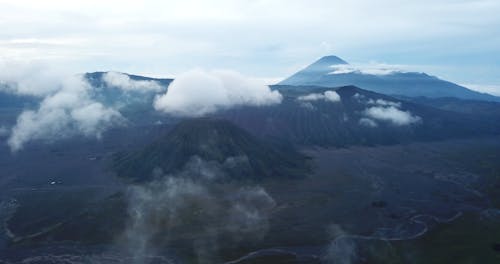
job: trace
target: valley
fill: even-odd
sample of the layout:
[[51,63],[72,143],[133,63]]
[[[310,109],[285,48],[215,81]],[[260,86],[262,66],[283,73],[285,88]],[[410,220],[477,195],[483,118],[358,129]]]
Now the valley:
[[[499,169],[497,162],[500,148],[497,137],[477,139],[465,139],[426,143],[414,143],[392,146],[333,148],[306,148],[301,151],[312,159],[313,172],[302,179],[279,180],[270,178],[251,183],[264,189],[274,201],[275,205],[267,217],[268,226],[264,236],[251,243],[240,241],[237,250],[220,240],[216,255],[223,261],[236,260],[256,250],[260,252],[232,263],[251,263],[252,258],[259,259],[257,263],[278,263],[274,251],[278,250],[283,259],[296,258],[315,262],[329,256],[328,252],[335,249],[336,244],[354,244],[352,259],[371,259],[370,263],[384,263],[378,253],[373,256],[373,250],[393,248],[387,258],[404,263],[404,259],[412,257],[407,249],[399,252],[398,248],[409,248],[426,256],[428,249],[421,241],[430,239],[443,229],[465,221],[482,221],[482,215],[498,203],[497,199],[489,194],[497,192]],[[66,258],[83,259],[90,258],[101,261],[114,256],[122,262],[135,256],[127,256],[119,242],[97,246],[108,241],[115,241],[126,226],[125,219],[116,218],[109,222],[110,213],[128,218],[126,211],[120,212],[121,197],[112,194],[121,192],[126,189],[113,174],[102,173],[97,186],[81,186],[76,182],[44,187],[29,184],[3,193],[2,204],[6,206],[12,201],[16,201],[9,216],[3,216],[12,240],[8,244],[4,243],[5,256],[17,256],[3,261],[16,263],[29,258],[33,249],[40,248],[47,259],[62,259]],[[191,254],[173,243],[171,249],[168,245],[157,257],[151,256],[155,263],[172,263],[162,259],[166,251],[175,253],[173,258],[185,258]],[[89,150],[82,146],[80,151],[60,151],[52,157],[59,158],[71,155],[87,157]],[[98,234],[99,225],[109,225],[112,221],[115,226],[114,231]],[[78,235],[68,233],[70,227],[87,231]],[[479,249],[495,257],[493,249],[487,247]],[[448,252],[454,248],[441,245],[443,252]],[[190,235],[183,230],[176,239]],[[488,221],[500,221],[493,213]],[[60,251],[67,252],[69,256],[57,255]],[[82,240],[91,243],[87,245],[77,242]],[[99,170],[103,170],[107,167],[101,163]],[[94,218],[91,223],[84,216]],[[474,159],[470,160],[470,153],[474,153]],[[269,253],[261,254],[266,247]],[[232,190],[240,188],[233,184]],[[40,219],[36,223],[29,219]],[[459,244],[467,241],[454,241]],[[91,207],[98,209],[83,209]]]
[[225,263],[229,264],[272,263],[302,264],[323,263],[359,264],[410,263],[496,263],[500,255],[500,126],[498,97],[479,93],[423,73],[355,69],[337,56],[326,56],[276,85],[262,85],[233,72],[193,70],[175,79],[153,78],[117,72],[92,72],[71,77],[77,84],[63,85],[53,93],[42,97],[0,91],[0,129],[0,263],[165,263]]

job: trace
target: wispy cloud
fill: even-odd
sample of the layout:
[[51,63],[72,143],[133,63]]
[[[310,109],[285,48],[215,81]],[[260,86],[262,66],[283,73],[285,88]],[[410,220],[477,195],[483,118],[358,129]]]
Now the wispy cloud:
[[[219,187],[213,180],[222,177],[220,170],[212,166],[205,166],[208,161],[201,160],[195,164],[186,164],[186,169],[176,174],[165,175],[160,171],[156,171],[156,180],[129,188],[127,195],[129,216],[128,223],[122,237],[119,241],[134,258],[136,263],[145,263],[145,257],[153,253],[158,246],[170,243],[176,239],[176,232],[170,231],[192,230],[192,223],[196,223],[196,239],[190,240],[193,252],[196,257],[196,263],[214,263],[217,258],[220,243],[229,243],[236,246],[239,242],[259,241],[267,233],[269,226],[269,216],[276,203],[271,195],[263,188],[259,186],[247,186],[239,184],[235,185],[226,182],[224,189]],[[201,166],[196,169],[192,166]],[[214,177],[205,177],[212,174]]]

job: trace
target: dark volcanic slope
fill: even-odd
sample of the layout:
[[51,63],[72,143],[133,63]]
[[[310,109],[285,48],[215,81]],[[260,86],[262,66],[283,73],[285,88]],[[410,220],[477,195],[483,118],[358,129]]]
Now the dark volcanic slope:
[[[276,138],[303,145],[335,146],[391,144],[415,141],[437,140],[458,137],[496,134],[500,132],[500,126],[490,118],[474,115],[451,112],[409,102],[384,95],[368,91],[352,86],[337,88],[325,88],[310,86],[273,86],[285,96],[282,104],[265,107],[243,107],[219,113],[219,115],[230,120],[254,134],[259,136]],[[400,105],[398,109],[403,112],[409,112],[413,116],[419,117],[421,121],[403,125],[396,125],[390,122],[377,120],[377,126],[371,126],[363,125],[361,120],[366,117],[366,108],[381,106],[369,103],[380,99]],[[335,90],[341,98],[340,102],[330,102],[323,100],[304,102],[300,101],[297,97],[312,93],[321,93],[327,90]]]
[[401,72],[397,71],[385,74],[372,74],[354,69],[333,74],[335,67],[339,65],[349,67],[348,63],[335,56],[327,56],[322,58],[279,83],[281,85],[311,85],[327,87],[334,87],[350,85],[354,85],[362,88],[380,93],[391,95],[400,95],[412,97],[423,96],[432,98],[447,97],[453,97],[467,99],[494,101],[500,102],[500,97],[498,97],[470,90],[465,87],[438,78],[424,73],[416,72]]
[[500,102],[491,102],[476,100],[467,100],[449,97],[439,98],[413,97],[415,98],[402,98],[404,99],[418,104],[425,105],[449,111],[452,111],[462,113],[480,115],[486,115],[496,119],[500,121]]
[[182,121],[166,135],[138,152],[130,153],[120,153],[115,156],[114,167],[119,176],[126,177],[138,181],[151,179],[153,170],[159,168],[165,173],[176,173],[193,164],[200,170],[200,165],[215,167],[224,175],[231,178],[250,179],[248,180],[270,177],[294,177],[302,175],[307,171],[306,157],[289,148],[273,146],[267,143],[262,142],[231,123],[223,120],[201,118]]
[[[85,73],[85,77],[93,87],[105,86],[106,84],[103,79],[104,75],[108,72],[94,72],[90,73]],[[128,74],[122,73],[128,76],[131,80],[138,81],[153,81],[158,82],[161,86],[168,87],[168,86],[173,80],[174,79],[162,78],[154,78],[143,76]]]

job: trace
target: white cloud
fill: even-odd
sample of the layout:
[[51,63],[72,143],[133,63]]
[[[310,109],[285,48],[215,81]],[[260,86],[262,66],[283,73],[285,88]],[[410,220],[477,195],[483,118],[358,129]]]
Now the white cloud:
[[422,119],[418,116],[413,115],[410,111],[404,111],[400,109],[402,105],[401,102],[399,102],[381,99],[372,99],[366,100],[366,97],[360,94],[355,94],[354,96],[360,103],[364,103],[369,106],[362,113],[363,117],[359,120],[359,124],[370,127],[375,127],[379,124],[375,121],[382,121],[391,123],[393,125],[399,126],[408,125],[412,124],[419,123]]
[[358,101],[360,102],[365,99],[365,96],[362,94],[356,93],[353,95],[353,99],[354,98]]
[[297,99],[300,101],[316,101],[325,98],[323,94],[319,93],[312,93],[307,95],[299,96]]
[[326,91],[324,94],[326,100],[328,101],[335,102],[339,102],[341,100],[340,97],[337,92],[333,91]]
[[367,117],[378,120],[385,121],[389,122],[395,125],[400,126],[412,124],[421,121],[420,117],[412,115],[410,111],[403,111],[393,106],[384,107],[382,106],[373,106],[375,107],[370,107],[365,110],[364,113]]
[[371,105],[389,106],[397,107],[397,108],[401,107],[401,103],[400,102],[386,101],[388,100],[379,99],[375,100],[371,99],[366,102]]
[[122,117],[120,113],[114,109],[106,107],[100,103],[96,102],[88,102],[80,107],[74,108],[71,112],[71,117],[73,121],[77,127],[78,131],[87,136],[93,136],[100,137],[102,133],[108,128],[122,121]]
[[297,99],[300,101],[314,101],[323,100],[333,102],[340,102],[341,99],[337,92],[333,91],[326,91],[323,93],[313,93],[301,96],[300,95]]
[[362,113],[363,117],[359,120],[359,124],[370,127],[374,127],[378,126],[378,121],[388,122],[393,125],[397,126],[401,126],[419,123],[423,119],[418,116],[414,115],[409,111],[405,111],[401,110],[401,102],[397,102],[388,100],[380,99],[367,99],[363,94],[356,93],[353,97],[360,103],[365,104],[368,106]]
[[35,62],[29,62],[13,60],[2,60],[0,57],[0,92],[6,92],[15,94],[36,96],[41,97],[45,96],[59,89],[60,85],[61,76],[66,75],[63,70],[55,68],[46,64],[34,61]]
[[116,72],[109,72],[104,74],[103,79],[108,86],[116,87],[122,89],[126,91],[151,92],[159,92],[163,90],[162,86],[158,82],[154,81],[140,80],[133,80],[127,75],[122,73]]
[[63,138],[75,135],[82,135],[90,137],[94,136],[99,138],[104,131],[110,127],[118,124],[122,122],[123,118],[119,112],[111,108],[107,108],[100,103],[93,100],[89,95],[90,85],[80,76],[72,76],[64,79],[58,86],[61,89],[51,94],[46,96],[41,102],[38,110],[25,110],[19,116],[15,125],[12,129],[11,134],[7,141],[12,151],[19,151],[28,141],[39,140],[54,141]]
[[234,71],[207,71],[196,69],[177,76],[169,86],[168,91],[164,94],[156,98],[154,104],[155,109],[174,115],[185,116],[200,116],[217,111],[219,109],[242,105],[260,106],[280,103],[282,99],[281,94],[277,91],[272,91],[269,87],[259,80],[246,77]]

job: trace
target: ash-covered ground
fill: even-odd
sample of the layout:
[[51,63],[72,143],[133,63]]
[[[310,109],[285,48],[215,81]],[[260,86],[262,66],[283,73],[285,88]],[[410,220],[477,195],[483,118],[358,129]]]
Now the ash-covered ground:
[[[201,161],[177,174],[164,175],[146,184],[132,185],[114,175],[108,163],[110,157],[105,148],[86,143],[72,148],[34,149],[27,154],[4,159],[2,171],[10,175],[3,178],[0,216],[3,223],[0,260],[6,263],[287,263],[406,263],[435,263],[468,261],[490,263],[498,258],[499,211],[500,139],[493,137],[387,146],[339,148],[309,148],[301,151],[311,158],[312,170],[301,178],[272,178],[248,182],[221,182],[195,176],[221,172]],[[468,238],[484,241],[471,244]]]

